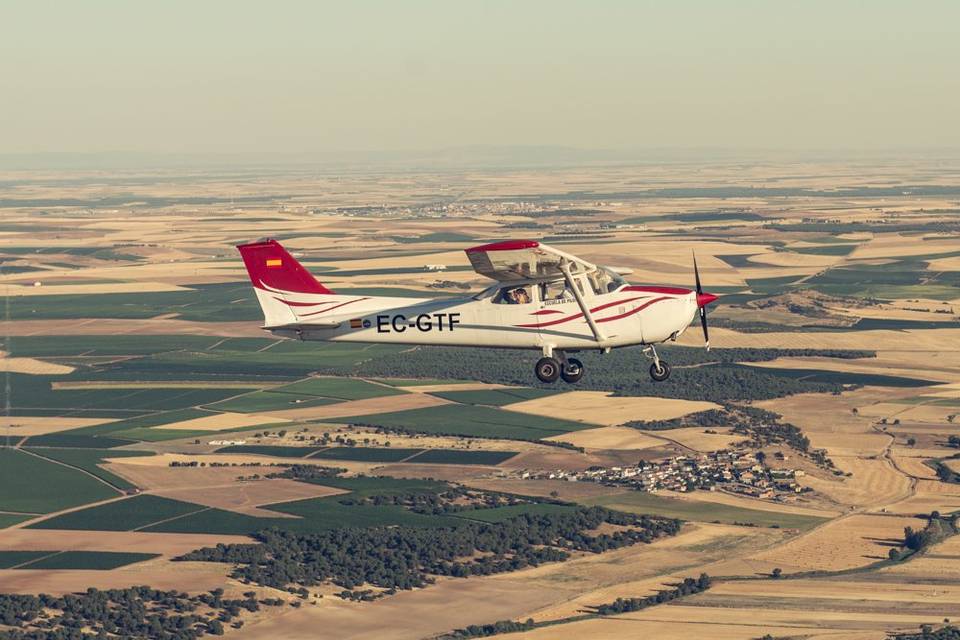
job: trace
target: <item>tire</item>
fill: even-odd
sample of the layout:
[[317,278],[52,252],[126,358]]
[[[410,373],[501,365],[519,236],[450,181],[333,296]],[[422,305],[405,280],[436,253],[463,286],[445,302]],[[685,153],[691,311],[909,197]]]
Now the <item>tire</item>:
[[547,383],[552,383],[557,381],[560,377],[562,368],[560,363],[556,358],[548,357],[544,357],[537,361],[535,368],[536,377],[542,382]]
[[[574,358],[567,358],[567,366],[563,368],[560,374],[565,383],[574,384],[580,381],[584,373],[584,368],[582,362]],[[575,372],[571,374],[570,369]]]
[[667,362],[661,360],[659,362],[661,369],[658,371],[656,362],[650,365],[650,375],[653,380],[659,382],[665,381],[670,377],[671,369]]

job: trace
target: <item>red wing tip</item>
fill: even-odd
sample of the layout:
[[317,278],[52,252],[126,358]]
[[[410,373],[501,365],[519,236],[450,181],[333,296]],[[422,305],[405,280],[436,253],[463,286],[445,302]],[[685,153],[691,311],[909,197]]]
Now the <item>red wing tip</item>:
[[506,241],[496,242],[469,248],[465,250],[467,254],[474,253],[496,251],[500,251],[519,250],[539,247],[539,242],[530,240],[508,240]]

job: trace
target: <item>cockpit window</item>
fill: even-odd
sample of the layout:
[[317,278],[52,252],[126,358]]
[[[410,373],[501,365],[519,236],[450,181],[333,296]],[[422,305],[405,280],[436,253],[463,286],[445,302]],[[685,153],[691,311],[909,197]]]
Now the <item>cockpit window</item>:
[[587,276],[595,293],[599,295],[612,292],[626,284],[625,280],[613,271],[604,267],[600,267]]
[[501,288],[497,295],[493,299],[493,304],[528,304],[533,301],[531,294],[532,285],[523,285],[519,286],[510,286]]
[[557,280],[540,284],[541,292],[541,300],[545,302],[553,300],[573,300],[574,296],[569,290],[565,280]]

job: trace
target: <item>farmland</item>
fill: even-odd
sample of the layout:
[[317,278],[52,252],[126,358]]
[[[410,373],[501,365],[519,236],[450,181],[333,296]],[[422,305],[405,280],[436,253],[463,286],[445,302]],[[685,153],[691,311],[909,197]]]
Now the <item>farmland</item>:
[[[10,387],[0,435],[0,582],[9,594],[72,593],[150,585],[199,598],[220,587],[229,599],[296,602],[242,613],[243,630],[225,628],[226,637],[312,638],[321,627],[340,637],[424,638],[498,620],[558,622],[620,598],[642,598],[705,571],[716,578],[711,590],[648,609],[523,631],[517,638],[656,636],[666,638],[852,637],[874,640],[957,616],[958,536],[945,536],[914,554],[903,531],[945,526],[960,508],[960,485],[942,481],[930,461],[955,470],[960,334],[960,251],[956,172],[949,163],[900,161],[888,164],[807,162],[531,169],[437,173],[342,173],[291,170],[118,175],[109,172],[3,176],[0,280],[10,292],[0,357]],[[674,369],[668,383],[652,383],[641,349],[578,353],[587,373],[577,386],[540,384],[530,372],[539,352],[279,340],[260,329],[263,318],[233,245],[266,234],[280,239],[320,281],[339,293],[417,297],[473,295],[489,284],[468,266],[463,248],[513,236],[547,240],[585,260],[632,269],[631,284],[692,287],[690,251],[695,250],[705,288],[722,296],[710,309],[710,352],[695,325],[659,351]],[[535,537],[517,539],[519,552],[494,546],[417,570],[430,581],[388,570],[368,574],[354,567],[332,580],[310,557],[292,563],[318,571],[315,583],[285,566],[292,540],[324,545],[329,566],[347,567],[337,543],[393,540],[435,550],[453,539],[522,534],[574,520],[589,506],[616,514],[567,539],[564,561]],[[736,452],[735,479],[649,491],[629,482],[591,481],[590,471],[683,465],[724,449]],[[683,519],[673,535],[625,546],[625,516]],[[760,409],[773,413],[755,431],[735,432],[732,424],[696,422],[702,411],[737,412]],[[763,440],[780,421],[800,430],[789,442]],[[634,429],[649,422],[672,422],[674,430]],[[357,550],[352,558],[375,567],[380,560]],[[244,558],[265,553],[260,574]]]
[[336,422],[365,424],[411,432],[525,440],[535,440],[585,428],[592,425],[545,417],[532,417],[514,412],[482,406],[445,405],[399,412],[389,412],[366,416],[348,416],[335,418]]
[[39,514],[57,511],[70,507],[114,497],[119,493],[108,485],[77,470],[25,452],[0,447],[0,510]]

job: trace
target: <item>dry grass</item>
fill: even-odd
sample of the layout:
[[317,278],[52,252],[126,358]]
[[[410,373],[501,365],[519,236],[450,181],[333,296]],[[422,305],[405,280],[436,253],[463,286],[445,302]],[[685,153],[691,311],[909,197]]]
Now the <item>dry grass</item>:
[[641,431],[633,428],[620,426],[608,426],[567,433],[546,438],[545,440],[565,442],[589,449],[607,449],[628,450],[643,449],[664,445],[664,440],[646,435]]
[[313,407],[262,412],[261,415],[292,420],[320,420],[348,416],[374,414],[423,408],[450,403],[445,400],[428,394],[410,393],[405,394],[351,401]]
[[809,487],[841,504],[854,506],[883,507],[908,497],[911,489],[910,479],[898,470],[887,460],[883,458],[834,457],[838,469],[853,475],[837,479],[822,479],[809,474],[800,480],[801,484]]
[[788,573],[800,571],[825,570],[832,571],[864,566],[887,558],[889,549],[899,545],[902,540],[904,527],[910,526],[921,530],[926,524],[925,520],[915,518],[873,515],[854,515],[830,522],[773,550],[757,554],[755,559],[775,564]]
[[252,414],[224,413],[222,414],[213,414],[204,417],[163,425],[164,429],[180,430],[217,431],[223,431],[286,421],[285,419]]
[[705,433],[705,429],[701,427],[687,427],[656,432],[656,436],[671,440],[696,451],[707,452],[728,448],[747,439],[742,436],[732,434],[729,429],[719,428],[712,428],[717,433]]
[[78,418],[10,416],[0,416],[0,435],[6,436],[8,432],[11,436],[18,437],[39,435],[105,423],[111,421],[107,419],[89,418]]
[[508,405],[504,408],[516,411],[570,420],[574,420],[604,425],[618,425],[631,420],[654,420],[669,419],[718,407],[715,403],[652,397],[617,397],[605,392],[587,391],[575,391]]
[[8,357],[0,351],[0,373],[6,372],[36,375],[63,375],[68,374],[74,371],[74,367],[60,364],[52,363],[33,358],[23,357]]

